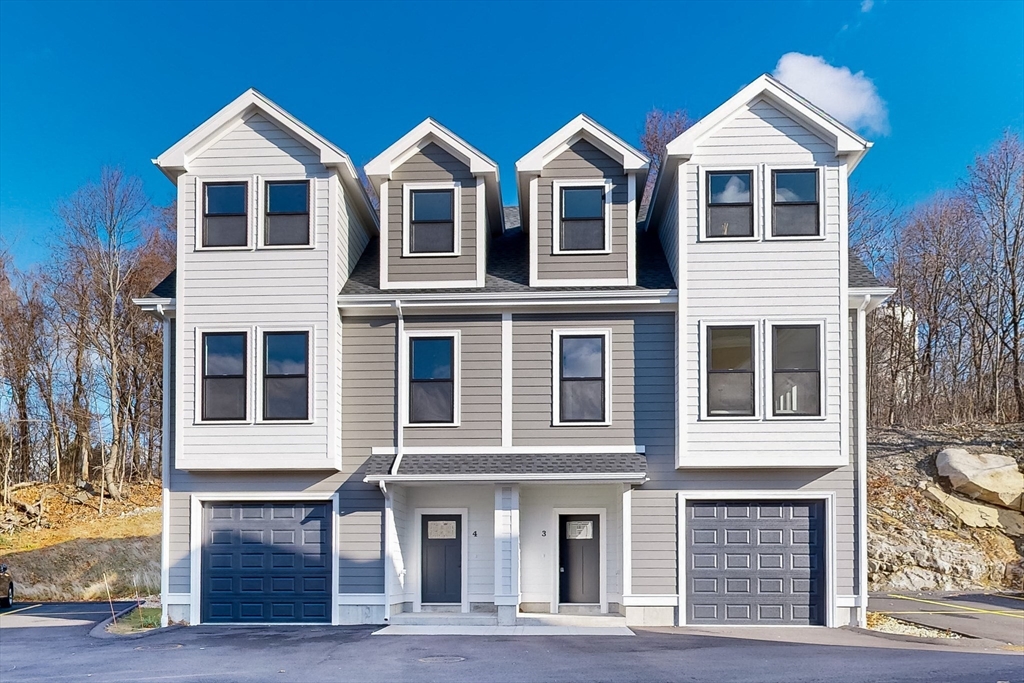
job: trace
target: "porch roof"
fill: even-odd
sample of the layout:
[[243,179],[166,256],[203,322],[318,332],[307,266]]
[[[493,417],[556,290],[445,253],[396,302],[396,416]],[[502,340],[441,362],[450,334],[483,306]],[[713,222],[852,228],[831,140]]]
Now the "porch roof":
[[377,454],[371,456],[366,463],[364,482],[489,482],[493,481],[568,482],[576,481],[585,482],[603,481],[641,483],[646,480],[647,461],[644,454],[635,452],[617,453],[449,454],[422,454],[406,453],[401,456]]

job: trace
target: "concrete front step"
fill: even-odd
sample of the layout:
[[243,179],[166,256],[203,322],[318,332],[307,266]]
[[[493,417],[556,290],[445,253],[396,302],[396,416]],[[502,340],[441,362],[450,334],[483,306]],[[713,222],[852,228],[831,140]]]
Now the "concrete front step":
[[422,625],[445,626],[498,626],[497,614],[430,612],[404,612],[390,616],[390,625]]

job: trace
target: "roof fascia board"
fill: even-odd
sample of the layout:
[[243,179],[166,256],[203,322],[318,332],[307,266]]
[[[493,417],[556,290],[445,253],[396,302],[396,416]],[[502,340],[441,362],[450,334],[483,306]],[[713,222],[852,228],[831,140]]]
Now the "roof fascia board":
[[621,163],[625,171],[648,171],[651,161],[640,152],[584,114],[580,114],[542,142],[516,162],[517,173],[540,173],[549,161],[580,139],[586,139],[594,144],[607,154]]
[[865,312],[870,312],[882,304],[887,300],[896,292],[896,288],[883,287],[859,288],[851,287],[848,290],[848,306],[850,310],[864,308]]
[[395,169],[407,160],[411,156],[431,142],[436,143],[468,165],[472,174],[479,175],[493,174],[496,182],[498,178],[498,167],[496,163],[464,140],[431,118],[427,118],[365,165],[364,169],[368,177],[374,180],[377,186],[383,178],[389,178]]

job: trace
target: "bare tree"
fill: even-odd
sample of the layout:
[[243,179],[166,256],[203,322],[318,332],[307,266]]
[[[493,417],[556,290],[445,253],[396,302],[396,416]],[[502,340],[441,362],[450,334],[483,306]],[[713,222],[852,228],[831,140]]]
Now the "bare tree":
[[640,216],[646,215],[646,208],[650,203],[657,178],[664,160],[668,143],[680,135],[694,123],[685,110],[679,110],[668,112],[656,108],[647,113],[643,131],[640,137],[641,150],[650,158],[650,168],[640,205]]

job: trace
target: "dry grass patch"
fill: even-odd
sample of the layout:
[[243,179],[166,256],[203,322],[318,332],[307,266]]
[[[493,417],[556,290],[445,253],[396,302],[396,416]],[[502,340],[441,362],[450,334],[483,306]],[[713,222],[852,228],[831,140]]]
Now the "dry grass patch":
[[122,635],[151,630],[160,626],[161,608],[154,608],[138,607],[109,625],[106,630],[111,633]]

